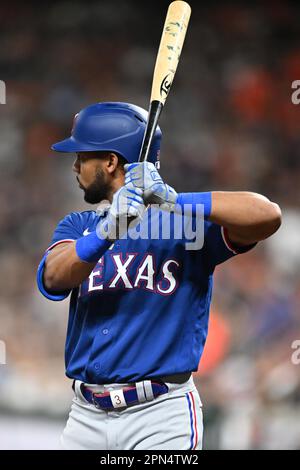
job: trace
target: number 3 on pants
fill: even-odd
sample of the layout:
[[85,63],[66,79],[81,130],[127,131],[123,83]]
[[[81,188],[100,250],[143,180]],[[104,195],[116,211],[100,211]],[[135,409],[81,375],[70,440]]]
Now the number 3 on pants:
[[117,408],[126,407],[127,405],[124,397],[123,390],[113,390],[115,391],[111,391],[110,394],[111,400],[114,407],[115,408]]

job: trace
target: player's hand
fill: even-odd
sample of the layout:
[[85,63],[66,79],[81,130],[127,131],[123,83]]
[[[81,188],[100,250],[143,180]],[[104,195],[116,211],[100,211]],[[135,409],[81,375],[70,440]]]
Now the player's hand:
[[141,221],[146,210],[143,199],[143,192],[141,188],[130,188],[123,186],[114,194],[112,203],[106,217],[101,221],[97,227],[97,231],[102,238],[107,238],[110,240],[115,240],[121,238],[128,230],[128,228],[136,225]]
[[178,194],[172,187],[164,183],[154,164],[147,162],[139,163],[127,164],[124,166],[125,172],[125,185],[129,188],[141,188],[143,191],[143,197],[145,204],[159,204],[163,210],[174,210]]

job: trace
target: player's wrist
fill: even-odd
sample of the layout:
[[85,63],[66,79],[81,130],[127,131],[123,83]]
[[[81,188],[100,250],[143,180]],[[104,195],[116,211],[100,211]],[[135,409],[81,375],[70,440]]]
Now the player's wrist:
[[194,193],[179,193],[177,197],[176,204],[180,206],[183,211],[185,210],[185,206],[188,206],[190,212],[190,206],[192,209],[192,215],[195,216],[200,214],[203,214],[204,219],[207,220],[211,214],[212,206],[212,192],[204,192]]
[[75,246],[76,251],[77,255],[81,261],[92,263],[93,262],[97,262],[103,255],[113,242],[107,238],[101,236],[101,232],[100,234],[99,231],[94,231],[89,234],[78,239]]

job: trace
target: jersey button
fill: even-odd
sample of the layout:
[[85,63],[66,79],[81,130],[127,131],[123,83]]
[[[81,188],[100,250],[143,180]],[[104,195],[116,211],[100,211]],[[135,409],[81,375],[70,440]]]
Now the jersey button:
[[100,364],[98,362],[94,364],[94,368],[97,370],[101,369],[100,368]]
[[107,335],[109,332],[110,331],[106,328],[102,330],[103,335]]

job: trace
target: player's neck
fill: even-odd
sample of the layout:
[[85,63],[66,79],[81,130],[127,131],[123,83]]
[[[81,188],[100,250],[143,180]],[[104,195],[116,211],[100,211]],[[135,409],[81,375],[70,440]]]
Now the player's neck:
[[111,190],[108,195],[108,199],[112,204],[113,197],[116,192],[125,184],[125,179],[123,175],[119,175],[121,176],[117,178],[113,181],[112,185]]

